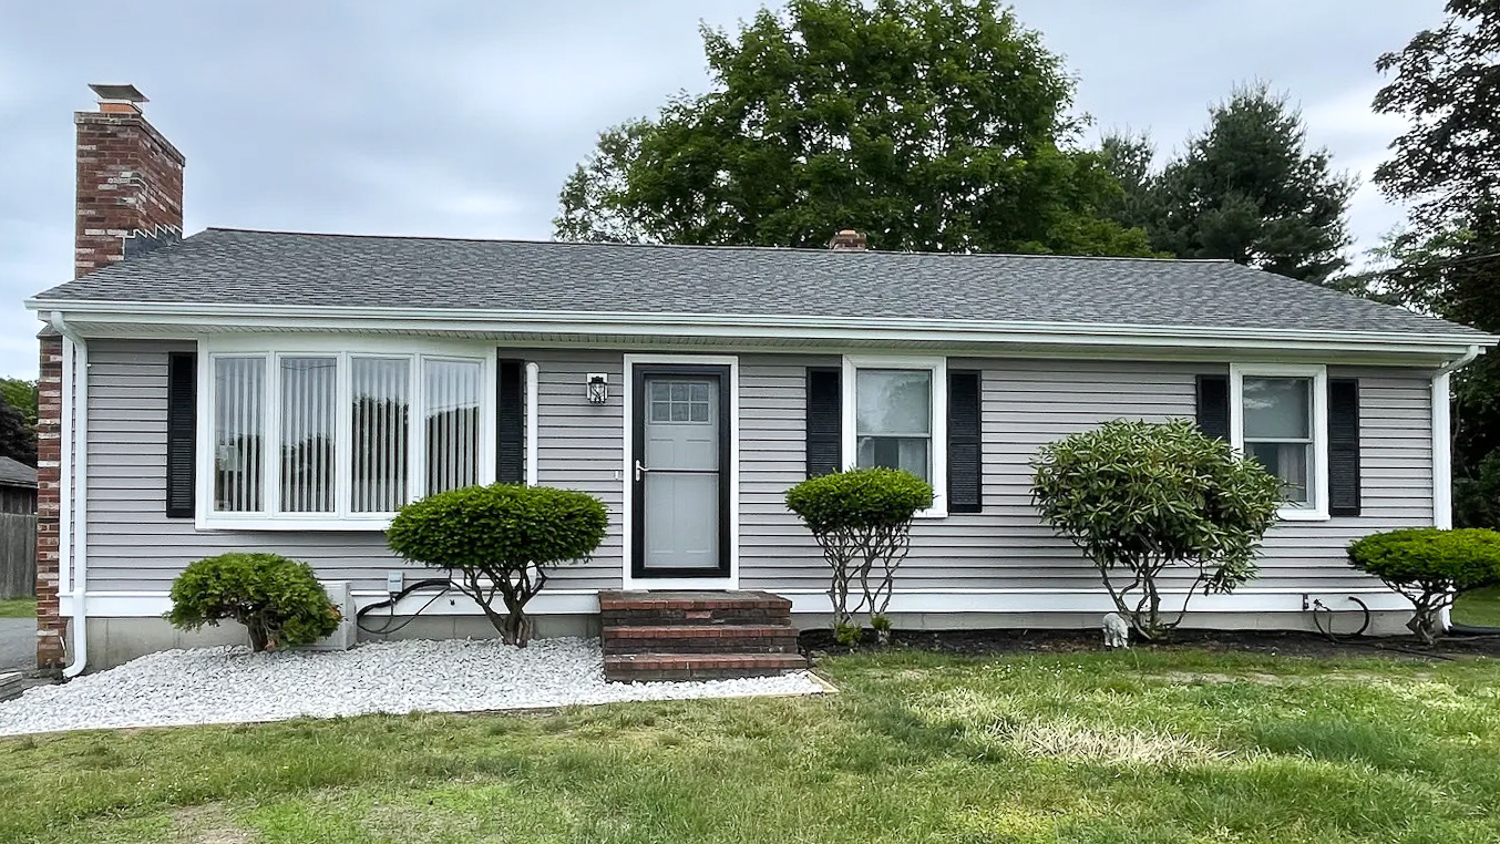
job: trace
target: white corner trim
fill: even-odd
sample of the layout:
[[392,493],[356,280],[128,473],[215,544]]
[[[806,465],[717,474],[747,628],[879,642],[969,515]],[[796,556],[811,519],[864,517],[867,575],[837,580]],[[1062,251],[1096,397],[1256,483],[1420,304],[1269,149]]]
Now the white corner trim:
[[943,356],[919,355],[845,355],[842,360],[841,383],[841,460],[845,471],[857,468],[857,370],[862,369],[928,370],[931,374],[930,447],[933,502],[931,507],[916,514],[916,519],[943,519],[947,514],[947,358]]
[[[1431,379],[1431,440],[1434,526],[1441,529],[1452,528],[1451,399],[1451,374],[1473,362],[1483,351],[1478,345],[1470,347],[1465,354],[1439,368]],[[1447,625],[1447,610],[1445,607],[1443,623],[1445,630]]]
[[[735,590],[739,588],[741,519],[740,482],[740,382],[739,359],[737,355],[671,354],[628,354],[623,354],[622,399],[623,456],[620,475],[622,490],[622,588],[626,590],[646,588],[663,589],[720,589]],[[632,574],[634,550],[633,485],[634,425],[634,367],[639,364],[675,364],[725,366],[729,367],[729,435],[730,439],[729,516],[730,561],[728,578],[634,578]]]
[[1243,454],[1244,444],[1244,407],[1243,380],[1247,376],[1296,377],[1312,379],[1312,430],[1314,445],[1314,466],[1313,501],[1311,507],[1283,506],[1277,515],[1283,521],[1329,521],[1327,369],[1325,365],[1266,363],[1230,363],[1230,443]]
[[1442,529],[1452,528],[1452,498],[1450,372],[1440,372],[1431,380],[1431,432],[1433,499],[1433,522],[1435,527]]
[[528,361],[525,366],[526,375],[524,420],[525,428],[525,483],[530,486],[538,485],[539,469],[539,365],[534,361]]

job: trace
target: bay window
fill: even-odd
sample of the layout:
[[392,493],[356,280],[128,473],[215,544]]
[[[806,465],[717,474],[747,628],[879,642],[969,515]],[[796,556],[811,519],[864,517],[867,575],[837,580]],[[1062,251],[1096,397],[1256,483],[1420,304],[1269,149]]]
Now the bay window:
[[1252,458],[1281,480],[1286,502],[1280,514],[1283,519],[1327,519],[1327,448],[1326,371],[1320,366],[1272,365],[1236,365],[1231,368],[1231,442]]
[[369,351],[324,351],[311,342],[273,351],[210,351],[203,381],[209,409],[199,438],[207,450],[199,478],[200,488],[213,489],[200,514],[200,526],[306,529],[381,528],[400,506],[429,494],[493,481],[493,357],[485,350],[436,348],[394,352],[374,347]]
[[906,470],[933,484],[934,507],[918,515],[932,517],[946,515],[946,362],[944,358],[853,356],[844,358],[843,387],[843,463],[848,468],[882,467]]

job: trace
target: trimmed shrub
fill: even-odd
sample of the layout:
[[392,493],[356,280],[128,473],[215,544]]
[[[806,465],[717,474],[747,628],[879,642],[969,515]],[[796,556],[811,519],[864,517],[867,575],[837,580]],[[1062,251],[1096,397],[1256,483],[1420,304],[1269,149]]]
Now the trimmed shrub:
[[217,626],[220,620],[231,619],[245,625],[256,652],[310,643],[335,632],[342,618],[308,564],[270,553],[230,553],[193,562],[177,577],[171,589],[172,609],[166,617],[175,627],[194,631],[206,625]]
[[[1263,534],[1274,522],[1282,500],[1281,483],[1255,460],[1241,456],[1228,443],[1203,435],[1189,419],[1162,423],[1116,420],[1043,446],[1034,461],[1033,498],[1046,521],[1076,544],[1096,566],[1119,613],[1146,639],[1157,638],[1181,622],[1191,597],[1198,592],[1228,592],[1257,575],[1255,560]],[[1168,622],[1162,614],[1158,579],[1167,568],[1177,566],[1197,572],[1176,619]]]
[[[853,621],[862,610],[867,613],[882,642],[888,641],[890,626],[884,615],[890,601],[896,571],[908,552],[910,527],[916,513],[933,506],[933,491],[930,484],[910,472],[884,468],[870,468],[818,476],[799,483],[786,493],[786,504],[812,532],[833,572],[829,593],[834,612],[833,627],[839,640],[857,640],[860,628]],[[850,595],[854,593],[857,601],[851,608]]]
[[1434,527],[1398,530],[1370,535],[1354,542],[1348,548],[1349,562],[1354,568],[1377,577],[1413,603],[1415,613],[1407,626],[1430,645],[1441,633],[1441,612],[1465,592],[1500,584],[1500,532],[1487,529],[1440,530]]
[[[582,492],[518,484],[499,484],[458,489],[434,495],[401,508],[386,535],[390,550],[410,561],[457,573],[456,586],[479,605],[506,643],[524,647],[531,638],[531,624],[525,613],[525,604],[543,589],[549,577],[545,567],[586,560],[604,539],[608,521],[605,506],[597,499]],[[492,604],[497,592],[503,601],[505,614],[498,612]]]

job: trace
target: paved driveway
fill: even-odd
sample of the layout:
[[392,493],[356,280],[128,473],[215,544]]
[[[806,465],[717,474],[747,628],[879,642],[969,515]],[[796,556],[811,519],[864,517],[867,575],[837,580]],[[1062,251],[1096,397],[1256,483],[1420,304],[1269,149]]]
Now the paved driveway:
[[18,668],[28,669],[34,667],[36,650],[36,623],[34,619],[0,619],[0,672]]

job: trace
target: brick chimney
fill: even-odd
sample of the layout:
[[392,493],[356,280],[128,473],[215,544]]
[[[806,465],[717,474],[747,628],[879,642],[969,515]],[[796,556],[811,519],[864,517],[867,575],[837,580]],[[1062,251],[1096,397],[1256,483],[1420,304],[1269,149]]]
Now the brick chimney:
[[99,106],[98,112],[75,112],[77,134],[75,278],[181,238],[184,156],[143,117],[141,104],[149,100],[132,85],[92,84]]
[[836,233],[827,243],[828,248],[834,250],[868,250],[868,243],[866,235],[851,229],[844,229]]

